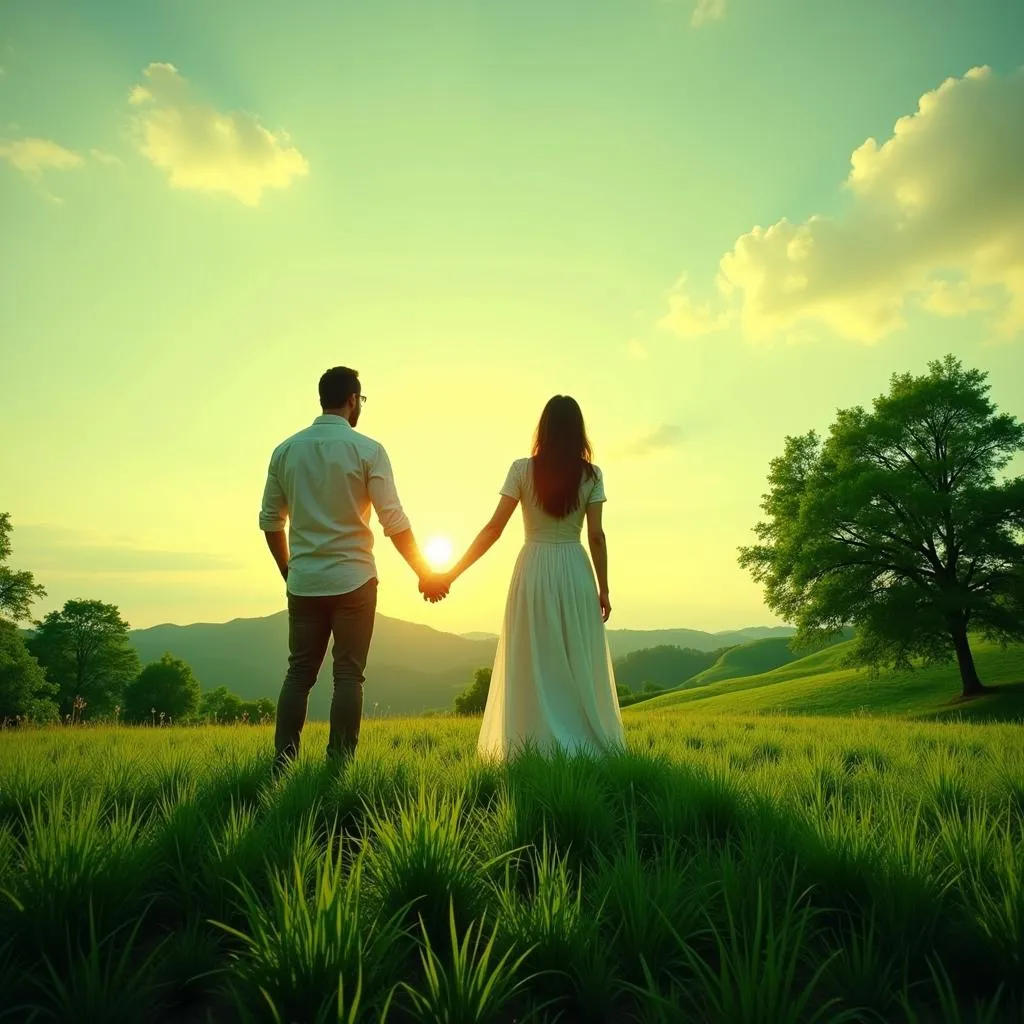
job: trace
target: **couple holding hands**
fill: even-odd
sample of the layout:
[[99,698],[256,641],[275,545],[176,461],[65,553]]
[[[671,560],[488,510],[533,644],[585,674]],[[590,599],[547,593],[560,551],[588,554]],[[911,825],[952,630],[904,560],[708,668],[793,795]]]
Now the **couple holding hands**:
[[[602,751],[622,744],[622,726],[604,625],[610,614],[607,544],[601,520],[605,494],[602,473],[593,463],[580,407],[571,397],[557,395],[546,404],[536,430],[532,457],[516,460],[510,467],[494,512],[461,559],[448,572],[434,573],[423,558],[398,498],[390,462],[382,445],[356,429],[366,399],[356,370],[334,366],[318,382],[322,415],[280,444],[271,455],[259,522],[287,588],[289,635],[288,668],[277,706],[275,742],[278,771],[297,755],[311,691],[333,635],[333,685],[327,757],[345,759],[355,753],[362,715],[364,673],[373,631],[378,587],[369,514],[373,508],[384,532],[419,577],[424,599],[434,602],[499,539],[518,505],[522,507],[526,538],[511,578],[478,745],[482,757],[505,759],[526,743],[546,753],[556,749]],[[581,542],[585,523],[593,568]]]

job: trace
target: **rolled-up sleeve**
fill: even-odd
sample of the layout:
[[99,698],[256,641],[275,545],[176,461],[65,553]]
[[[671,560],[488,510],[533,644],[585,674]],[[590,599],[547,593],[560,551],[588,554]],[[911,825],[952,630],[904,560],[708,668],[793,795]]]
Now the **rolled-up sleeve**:
[[285,530],[287,524],[288,510],[287,499],[281,484],[277,470],[279,459],[279,452],[275,451],[270,460],[259,518],[259,528],[265,532],[277,532]]
[[367,487],[370,498],[385,536],[389,537],[411,529],[411,524],[402,507],[397,492],[390,461],[384,448],[378,445],[377,450],[368,466],[367,474]]

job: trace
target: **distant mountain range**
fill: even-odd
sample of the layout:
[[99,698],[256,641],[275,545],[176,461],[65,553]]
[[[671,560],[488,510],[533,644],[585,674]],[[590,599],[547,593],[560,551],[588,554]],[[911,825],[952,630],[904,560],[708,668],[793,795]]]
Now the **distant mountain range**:
[[[476,669],[492,665],[498,637],[479,632],[461,636],[378,614],[367,670],[364,697],[364,713],[411,713],[451,706],[455,696],[467,685]],[[248,700],[266,696],[276,700],[287,664],[287,613],[283,611],[270,616],[211,624],[161,625],[129,633],[143,663],[158,659],[166,651],[190,664],[205,691],[222,685]],[[673,645],[708,651],[761,638],[790,635],[794,631],[787,627],[756,627],[716,633],[685,629],[643,630],[609,630],[609,645],[614,658],[648,646]],[[323,720],[328,715],[331,693],[331,661],[329,653],[310,697],[309,717]]]

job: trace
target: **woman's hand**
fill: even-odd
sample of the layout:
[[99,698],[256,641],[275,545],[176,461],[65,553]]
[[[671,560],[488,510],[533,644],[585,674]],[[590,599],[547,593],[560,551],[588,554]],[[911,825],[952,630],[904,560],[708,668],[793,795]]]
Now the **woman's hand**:
[[599,600],[603,622],[607,622],[610,616],[612,608],[608,591],[606,590],[599,591]]

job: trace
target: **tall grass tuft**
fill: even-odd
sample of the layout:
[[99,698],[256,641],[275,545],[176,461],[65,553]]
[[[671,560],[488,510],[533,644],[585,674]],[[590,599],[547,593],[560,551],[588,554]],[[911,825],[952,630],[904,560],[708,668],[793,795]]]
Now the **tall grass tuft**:
[[[456,923],[455,907],[453,902],[449,909],[449,948],[442,954],[436,950],[425,924],[421,923],[422,946],[421,959],[423,978],[418,987],[402,981],[399,988],[407,996],[409,1017],[423,1024],[496,1024],[513,1001],[533,979],[529,976],[516,976],[530,951],[517,953],[511,948],[498,957],[495,947],[497,927],[484,942],[485,921],[470,922],[461,938]],[[540,1008],[518,1014],[515,1019],[525,1022],[535,1016]]]
[[343,847],[330,844],[311,875],[297,859],[289,869],[272,870],[266,899],[250,881],[237,886],[246,923],[244,930],[219,921],[215,924],[240,942],[240,950],[233,955],[229,986],[235,1005],[244,1013],[253,1014],[264,1001],[283,1020],[326,1020],[331,1013],[340,1012],[338,1001],[344,999],[344,1014],[369,1021],[387,1002],[385,988],[389,969],[402,937],[395,921],[366,913],[361,900],[362,859],[357,857],[346,871]]

